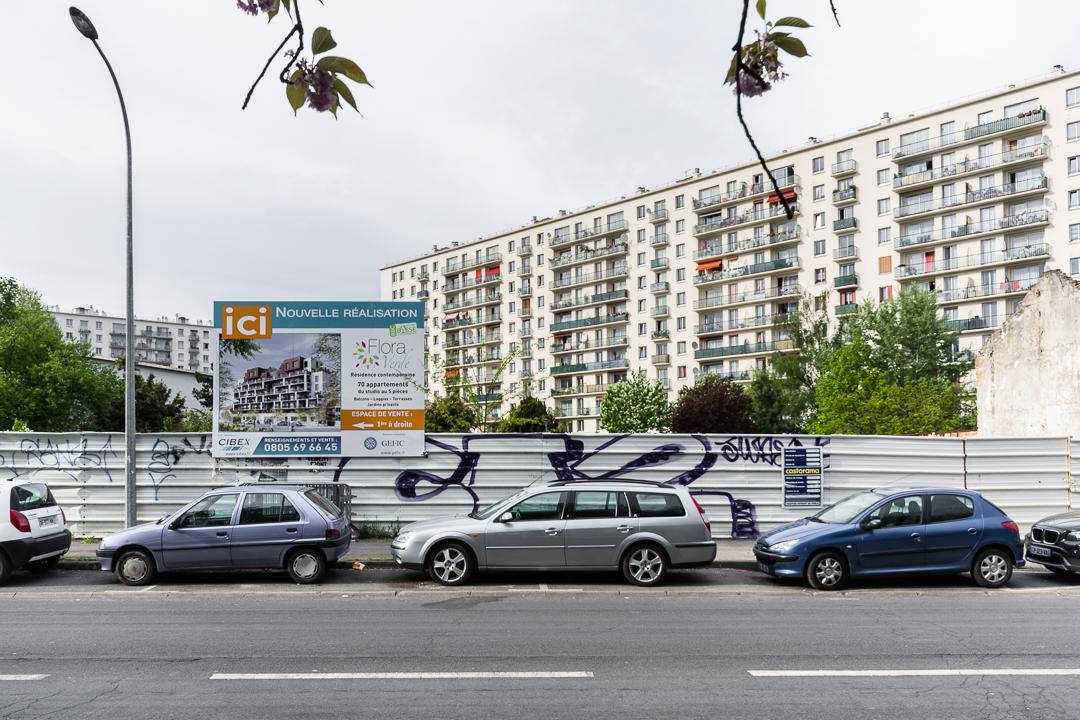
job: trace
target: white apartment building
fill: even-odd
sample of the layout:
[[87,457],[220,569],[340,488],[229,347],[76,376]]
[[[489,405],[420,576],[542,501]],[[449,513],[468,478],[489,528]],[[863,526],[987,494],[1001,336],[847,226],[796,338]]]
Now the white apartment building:
[[[444,247],[381,270],[381,299],[424,300],[430,320],[426,325],[431,390],[442,391],[447,380],[476,384],[484,401],[503,403],[525,382],[578,431],[596,431],[602,392],[632,371],[642,369],[676,393],[703,372],[745,381],[774,354],[791,347],[775,320],[796,309],[803,294],[835,319],[853,311],[860,302],[886,300],[912,284],[936,293],[943,315],[961,332],[958,352],[980,347],[1046,268],[1080,276],[1080,72],[1056,72],[1050,76],[902,119],[889,118],[826,142],[816,141],[766,158],[783,195],[797,210],[789,220],[777,193],[756,162],[688,176],[669,184],[533,222],[510,232]],[[501,378],[493,372],[512,351],[513,357]]]
[[[180,315],[173,318],[137,319],[135,323],[136,337],[136,353],[138,362],[206,373],[214,371],[210,344],[213,340],[212,324],[201,320],[193,321]],[[66,339],[87,344],[91,355],[98,358],[115,359],[125,356],[126,321],[124,316],[112,315],[91,307],[76,307],[71,312],[61,311],[57,306],[49,308]]]

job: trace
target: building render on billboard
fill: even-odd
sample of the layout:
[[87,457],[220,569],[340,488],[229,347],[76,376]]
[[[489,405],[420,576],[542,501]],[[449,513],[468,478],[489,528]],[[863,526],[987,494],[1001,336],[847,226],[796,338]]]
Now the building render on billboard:
[[[320,424],[324,422],[328,404],[325,393],[328,371],[321,369],[311,357],[296,356],[285,359],[278,368],[257,367],[246,370],[243,377],[237,384],[233,394],[232,421],[237,424],[278,426],[291,425],[306,425],[316,421]],[[334,419],[339,418],[340,408],[331,402],[329,412],[334,413]]]

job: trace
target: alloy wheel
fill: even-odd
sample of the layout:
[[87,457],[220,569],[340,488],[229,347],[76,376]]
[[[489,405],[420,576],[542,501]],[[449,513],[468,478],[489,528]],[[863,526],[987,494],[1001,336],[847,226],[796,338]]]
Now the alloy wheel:
[[1006,559],[997,554],[989,554],[984,557],[979,566],[979,571],[983,578],[991,583],[1000,583],[1006,578],[1008,571],[1008,563]]
[[832,587],[838,584],[843,578],[843,567],[838,559],[831,557],[825,557],[814,566],[814,575],[819,584],[823,587]]
[[452,584],[460,580],[465,573],[467,564],[467,560],[463,552],[454,547],[447,547],[440,550],[436,555],[432,564],[433,570],[440,581],[447,584]]
[[652,583],[658,579],[663,568],[663,561],[658,552],[650,548],[642,548],[635,551],[629,559],[629,566],[631,574],[636,581],[643,584]]

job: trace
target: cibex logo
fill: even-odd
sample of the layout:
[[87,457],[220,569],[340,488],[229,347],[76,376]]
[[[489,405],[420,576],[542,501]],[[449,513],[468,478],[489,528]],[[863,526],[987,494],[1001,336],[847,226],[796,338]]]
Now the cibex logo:
[[222,329],[221,338],[226,339],[267,339],[272,337],[271,307],[266,305],[225,305],[222,310]]

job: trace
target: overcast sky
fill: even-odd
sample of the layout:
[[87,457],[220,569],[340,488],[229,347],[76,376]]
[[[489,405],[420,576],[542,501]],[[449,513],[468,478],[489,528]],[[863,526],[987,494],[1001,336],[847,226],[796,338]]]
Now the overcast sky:
[[[276,80],[260,86],[248,111],[240,111],[243,94],[287,29],[285,17],[270,23],[243,15],[232,1],[77,0],[96,25],[125,92],[133,129],[135,172],[136,312],[140,317],[180,314],[208,319],[214,299],[378,299],[377,267],[455,240],[467,241],[547,215],[665,183],[696,167],[708,170],[748,160],[751,152],[737,126],[731,89],[722,86],[742,4],[734,0],[463,0],[303,1],[305,25],[329,25],[342,53],[360,62],[375,87],[355,91],[363,118],[345,109],[337,119],[305,110],[295,119]],[[0,272],[37,289],[49,304],[123,310],[124,192],[122,125],[117,101],[104,65],[67,19],[67,1],[35,0],[5,6],[0,45],[7,82],[0,132]],[[762,149],[777,151],[875,122],[885,110],[894,117],[1048,72],[1053,64],[1078,65],[1076,2],[836,0],[843,27],[833,25],[826,0],[770,0],[770,17],[799,13],[816,27],[801,32],[813,57],[788,64],[789,78],[764,97],[748,102],[748,114]]]

